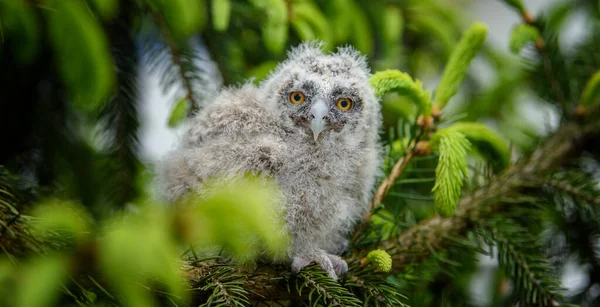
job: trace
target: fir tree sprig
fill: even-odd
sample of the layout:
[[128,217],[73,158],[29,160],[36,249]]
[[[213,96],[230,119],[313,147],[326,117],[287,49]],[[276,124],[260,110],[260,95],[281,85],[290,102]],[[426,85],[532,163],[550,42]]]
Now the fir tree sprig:
[[[183,30],[174,30],[170,24],[168,18],[164,16],[151,5],[146,7],[153,23],[147,26],[145,36],[143,50],[151,69],[158,72],[161,77],[161,83],[165,91],[178,83],[183,87],[184,95],[180,100],[189,100],[190,115],[201,107],[204,98],[214,93],[221,83],[221,76],[213,71],[208,58],[198,50],[198,46],[192,37],[188,37]],[[160,33],[161,41],[155,42],[156,28]],[[202,25],[193,25],[194,28]]]
[[464,33],[458,44],[454,49],[447,63],[439,84],[435,91],[434,104],[442,109],[457,92],[460,84],[464,78],[468,67],[475,56],[484,44],[487,33],[487,27],[481,23],[475,23]]
[[248,292],[243,286],[244,285],[241,280],[243,277],[236,274],[233,268],[215,265],[210,270],[210,274],[198,282],[199,286],[195,289],[209,294],[203,304],[198,305],[202,306],[246,306],[250,304],[247,296]]
[[[560,293],[562,290],[558,276],[550,275],[551,269],[541,251],[542,249],[538,242],[537,235],[522,227],[506,218],[502,218],[499,220],[489,220],[485,222],[483,227],[484,235],[489,237],[498,249],[498,259],[499,263],[513,280],[515,285],[516,291],[519,295],[519,301],[528,306],[555,306],[563,299]],[[497,221],[497,225],[493,223]]]
[[407,298],[402,293],[400,288],[386,279],[387,275],[383,272],[377,272],[365,266],[361,265],[357,262],[351,262],[350,265],[349,276],[344,285],[344,286],[349,288],[360,298],[363,303],[363,306],[407,306],[406,303]]
[[510,161],[510,155],[509,148],[496,132],[481,123],[467,122],[458,122],[445,129],[462,133],[471,144],[471,148],[484,158],[487,162],[491,164],[495,173],[499,173],[509,165]]
[[[526,24],[520,24],[513,29],[511,33],[509,44],[510,51],[515,54],[518,54],[525,45],[529,43],[537,43],[541,36],[538,29],[530,25]],[[543,44],[540,40],[538,44]]]
[[306,289],[308,292],[308,299],[310,306],[316,306],[320,303],[327,305],[358,306],[362,305],[361,301],[359,300],[345,288],[335,281],[316,265],[309,265],[301,270],[297,276],[297,281],[295,289],[297,294],[301,294]]
[[463,133],[454,130],[444,129],[435,133],[432,137],[431,142],[439,153],[439,157],[438,164],[436,168],[436,181],[432,191],[434,195],[436,211],[441,215],[446,217],[452,215],[456,208],[464,181],[468,174],[467,169],[467,153],[471,145]]
[[412,100],[424,116],[430,116],[432,112],[432,109],[430,101],[430,93],[422,88],[423,86],[419,80],[413,80],[411,76],[397,70],[388,70],[375,73],[370,79],[370,84],[375,90],[375,94],[380,97],[388,93],[395,92],[408,97],[412,99]]

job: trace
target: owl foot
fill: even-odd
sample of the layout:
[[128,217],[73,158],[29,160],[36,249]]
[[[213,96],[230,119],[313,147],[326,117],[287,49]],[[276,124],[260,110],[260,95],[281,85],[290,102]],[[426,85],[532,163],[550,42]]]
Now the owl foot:
[[298,273],[301,269],[313,262],[319,265],[323,270],[327,272],[330,277],[337,281],[339,276],[345,277],[348,271],[348,265],[343,259],[338,256],[321,252],[322,253],[310,254],[296,256],[292,258],[292,264],[291,268],[294,273]]

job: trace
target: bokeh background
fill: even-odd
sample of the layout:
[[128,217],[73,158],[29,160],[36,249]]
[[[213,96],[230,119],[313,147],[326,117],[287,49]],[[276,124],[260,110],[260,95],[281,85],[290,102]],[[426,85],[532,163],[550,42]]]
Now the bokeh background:
[[[285,56],[285,51],[304,40],[323,39],[329,48],[350,43],[366,55],[374,71],[398,69],[423,82],[425,89],[435,90],[450,55],[465,30],[476,21],[488,25],[488,40],[471,65],[462,86],[443,111],[442,127],[457,121],[481,121],[496,131],[511,148],[514,160],[532,150],[543,136],[551,132],[575,109],[586,81],[600,68],[600,2],[596,0],[319,0],[121,0],[0,0],[0,193],[0,221],[6,225],[0,234],[4,254],[0,259],[0,307],[3,297],[13,297],[24,306],[33,299],[88,304],[115,302],[111,289],[142,307],[148,298],[129,288],[118,271],[124,262],[133,264],[124,273],[158,275],[176,290],[178,268],[165,269],[166,258],[188,253],[180,251],[181,238],[195,232],[179,225],[199,224],[167,211],[157,198],[153,171],[186,130],[189,118],[223,86],[236,85],[252,78],[257,82]],[[506,306],[519,295],[496,259],[470,250],[461,259],[465,273],[446,272],[440,265],[430,263],[403,271],[394,282],[405,291],[411,291],[413,302],[434,305],[444,299],[468,302],[476,306]],[[600,290],[597,273],[598,237],[588,236],[588,228],[597,230],[597,221],[558,214],[543,220],[549,224],[526,225],[533,236],[544,237],[543,248],[566,289],[562,293],[572,302],[599,302]],[[403,135],[393,134],[417,121],[417,109],[399,94],[383,96],[384,120],[383,140],[392,157],[401,155],[394,146],[411,139],[412,130]],[[414,199],[391,195],[384,213],[411,218],[397,233],[435,214],[431,193],[432,180],[417,186],[395,186],[396,192],[410,192]],[[514,28],[527,20],[518,4],[539,21],[546,49],[527,42],[515,49]],[[236,210],[235,204],[245,195],[221,196],[229,212],[245,214],[250,230],[260,230],[261,217]],[[30,221],[50,220],[49,227],[68,228],[67,236],[45,231],[43,236],[32,235]],[[228,241],[237,234],[217,228],[201,230],[216,235],[210,240],[239,247],[244,244]],[[107,293],[96,281],[78,284],[80,276],[97,276],[95,270],[107,267]],[[405,175],[417,180],[436,171],[431,159],[414,163],[424,173]],[[62,275],[56,272],[64,268],[77,277],[59,294]],[[191,214],[199,219],[210,217],[226,226],[229,221],[202,211]],[[558,81],[566,96],[560,102],[549,83]],[[249,197],[258,208],[265,195]],[[44,258],[47,250],[60,251],[60,256]],[[96,246],[96,238],[107,238],[108,245]],[[555,69],[548,78],[546,61]],[[486,169],[476,158],[473,168]],[[116,229],[117,235],[107,235],[104,229]],[[136,242],[149,242],[137,250]],[[149,206],[159,211],[145,214]],[[583,241],[566,242],[569,237]],[[478,173],[473,180],[487,175]],[[264,240],[278,241],[266,235]]]
[[[145,162],[151,164],[159,163],[166,153],[175,148],[179,137],[185,130],[185,126],[173,128],[167,125],[172,103],[179,98],[176,88],[166,92],[160,87],[160,75],[152,72],[148,66],[143,66],[140,75],[140,85],[143,89],[141,97],[141,127],[140,134],[141,148],[140,155]],[[520,62],[520,55],[511,55],[509,49],[510,34],[515,25],[521,23],[521,18],[508,8],[503,1],[495,0],[451,1],[463,15],[465,24],[478,21],[485,23],[489,28],[488,45],[510,56],[512,61]],[[543,103],[536,94],[529,91],[520,91],[519,96],[519,112],[524,118],[532,123],[537,132],[544,135],[558,126],[558,110]],[[487,290],[493,284],[493,272],[498,269],[497,259],[480,255],[479,270],[471,283],[473,302],[483,306],[489,305],[490,301]],[[564,34],[560,36],[561,46],[571,49],[586,38],[592,28],[586,26],[588,17],[582,12],[576,12],[565,21]],[[580,292],[587,283],[586,267],[579,266],[573,258],[561,273],[563,284],[571,295]],[[489,66],[479,58],[471,68],[473,75],[477,77],[483,86],[493,84],[495,77]],[[524,4],[535,15],[546,13],[556,4],[566,2],[558,0],[523,0]],[[433,73],[420,77],[427,87],[434,89],[440,75]],[[460,96],[452,101],[456,104],[461,100]],[[211,69],[216,69],[212,63],[207,63]],[[200,45],[199,52],[207,52]]]

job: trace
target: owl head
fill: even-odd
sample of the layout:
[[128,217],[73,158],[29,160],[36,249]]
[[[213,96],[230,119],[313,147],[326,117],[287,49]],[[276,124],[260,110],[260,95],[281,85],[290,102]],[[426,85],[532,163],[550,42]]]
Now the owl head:
[[380,106],[372,88],[369,84],[370,71],[363,56],[351,47],[338,48],[335,53],[325,54],[322,49],[322,44],[313,42],[303,44],[291,50],[288,54],[288,59],[279,65],[260,86],[261,99],[282,118],[284,124],[296,131],[306,132],[317,142],[322,138],[334,137],[337,135],[368,130],[377,130],[379,121]]

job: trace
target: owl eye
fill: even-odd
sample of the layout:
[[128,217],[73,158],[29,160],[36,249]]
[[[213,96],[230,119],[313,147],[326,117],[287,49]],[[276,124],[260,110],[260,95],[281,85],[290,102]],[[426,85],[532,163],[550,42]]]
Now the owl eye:
[[349,98],[339,98],[337,101],[336,106],[342,111],[348,111],[352,106],[352,100]]
[[305,96],[303,92],[298,91],[294,91],[290,93],[289,98],[290,102],[293,104],[300,104],[304,102],[305,100]]

